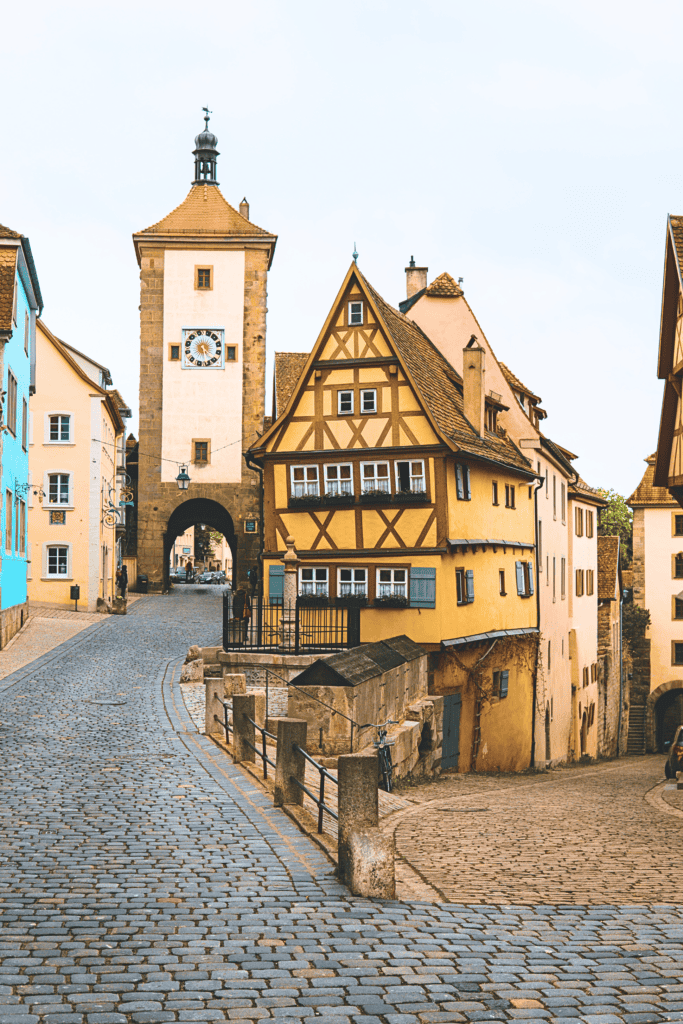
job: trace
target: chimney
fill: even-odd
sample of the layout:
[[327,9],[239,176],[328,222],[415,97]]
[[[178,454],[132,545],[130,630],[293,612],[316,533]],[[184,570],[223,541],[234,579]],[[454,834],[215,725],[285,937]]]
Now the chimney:
[[463,351],[463,386],[464,412],[465,416],[479,436],[484,436],[485,416],[485,353],[483,348],[478,344],[476,336],[473,335]]
[[239,210],[240,214],[246,219],[249,220],[249,204],[245,197],[240,203]]
[[411,255],[410,265],[405,268],[406,275],[407,295],[407,300],[427,286],[427,279],[428,267],[416,267],[414,257]]

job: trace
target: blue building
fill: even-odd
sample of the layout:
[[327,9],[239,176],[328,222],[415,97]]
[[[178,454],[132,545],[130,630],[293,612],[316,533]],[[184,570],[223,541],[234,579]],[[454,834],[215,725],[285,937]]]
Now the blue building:
[[0,224],[0,379],[2,383],[2,420],[0,424],[0,522],[2,538],[0,544],[0,648],[21,628],[28,615],[27,586],[27,506],[29,487],[29,396],[35,389],[36,321],[42,310],[42,297],[28,238]]

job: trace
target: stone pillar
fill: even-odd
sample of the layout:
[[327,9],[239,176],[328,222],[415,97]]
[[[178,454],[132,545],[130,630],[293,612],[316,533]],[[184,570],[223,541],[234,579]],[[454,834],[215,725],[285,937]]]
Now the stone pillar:
[[276,771],[274,791],[274,802],[277,807],[285,804],[302,805],[304,793],[302,789],[292,781],[292,776],[303,784],[304,780],[306,762],[302,754],[294,749],[294,745],[305,748],[307,729],[307,721],[289,718],[280,718],[277,722],[277,740]]
[[378,759],[377,752],[368,753],[340,755],[338,759],[338,867],[340,880],[349,887],[353,894],[369,897],[394,899],[395,895],[394,835],[384,835],[379,831],[378,786]]
[[255,721],[255,696],[251,694],[242,694],[233,696],[233,763],[250,762],[255,762],[255,752],[248,744],[255,746],[255,728],[248,719],[250,718]]
[[225,696],[233,696],[246,694],[246,675],[241,673],[230,674],[225,673],[222,678]]
[[228,743],[230,738],[225,735],[225,729],[213,719],[215,714],[220,720],[224,722],[224,710],[222,702],[224,698],[224,687],[222,678],[207,678],[205,684],[205,734],[210,737],[214,736]]
[[297,574],[299,559],[294,546],[295,542],[293,537],[287,536],[286,541],[287,550],[282,560],[285,568],[281,628],[281,648],[285,650],[293,650],[295,646],[297,586]]

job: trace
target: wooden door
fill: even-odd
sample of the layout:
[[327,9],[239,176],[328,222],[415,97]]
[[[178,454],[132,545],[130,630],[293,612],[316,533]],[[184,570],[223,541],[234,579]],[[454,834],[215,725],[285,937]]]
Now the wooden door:
[[459,748],[459,737],[461,706],[461,693],[444,695],[443,734],[442,759],[441,768],[458,768]]

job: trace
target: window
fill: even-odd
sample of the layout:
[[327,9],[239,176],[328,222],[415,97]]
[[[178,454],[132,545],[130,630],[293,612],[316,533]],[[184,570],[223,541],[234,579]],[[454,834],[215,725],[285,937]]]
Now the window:
[[679,642],[672,642],[672,665],[683,665],[683,643]]
[[195,266],[195,288],[198,290],[212,290],[212,266]]
[[404,569],[394,569],[382,568],[377,570],[376,584],[377,586],[377,597],[402,597],[407,599],[407,590],[408,570]]
[[674,578],[683,578],[683,553],[675,554],[674,563]]
[[553,556],[553,572],[552,595],[552,599],[554,603],[556,600],[556,558],[557,557]]
[[675,596],[674,601],[674,612],[673,619],[683,619],[683,600]]
[[62,443],[71,441],[71,419],[70,415],[64,414],[53,414],[48,417],[48,441],[51,443]]
[[545,490],[546,500],[549,496],[549,471],[547,467],[545,473]]
[[367,569],[363,568],[338,568],[337,587],[337,597],[367,597],[368,590],[367,585]]
[[17,381],[12,372],[8,370],[7,391],[7,415],[6,424],[12,434],[16,436],[17,430]]
[[7,553],[11,553],[13,549],[13,503],[11,491],[6,490],[5,509],[5,549]]
[[674,514],[674,536],[683,536],[683,515],[678,514]]
[[576,536],[583,536],[583,509],[577,507],[575,510],[575,530]]
[[542,558],[543,554],[542,537],[542,522],[539,518],[538,523],[538,549],[539,571],[543,572],[542,571]]
[[566,523],[566,486],[563,481],[561,484],[561,514],[562,524]]
[[515,486],[506,484],[505,487],[505,506],[514,509],[515,507]]
[[325,495],[335,495],[344,494],[353,495],[353,477],[351,464],[342,464],[340,465],[328,465],[324,467],[325,481]]
[[555,473],[553,476],[553,518],[556,519],[557,517],[557,479]]
[[499,592],[501,596],[506,596],[505,577],[505,570],[499,570]]
[[494,480],[492,483],[492,505],[496,506],[499,504],[498,493],[498,482]]
[[495,406],[487,404],[485,408],[486,424],[487,429],[492,433],[496,433],[497,423],[497,417],[498,411]]
[[193,462],[196,464],[207,464],[210,460],[210,441],[202,439],[202,440],[197,439],[193,441]]
[[528,561],[516,561],[515,565],[516,569],[516,576],[517,592],[519,596],[528,597],[534,595],[533,563]]
[[69,504],[69,489],[70,478],[69,474],[64,473],[48,474],[48,504],[52,505],[63,504]]
[[361,472],[362,492],[367,493],[375,491],[381,491],[390,493],[389,465],[386,461],[381,463],[363,463],[361,466]]
[[594,512],[591,510],[586,510],[585,517],[586,537],[592,538],[594,533]]
[[587,596],[593,595],[594,591],[594,570],[590,569],[586,571],[585,575],[586,591]]
[[47,551],[47,555],[46,576],[53,577],[68,576],[68,547],[64,546],[48,546]]
[[328,597],[328,570],[325,566],[324,568],[302,568],[299,570],[300,596],[309,596]]
[[237,346],[232,346],[228,345],[225,350],[226,352],[226,361],[230,362],[233,361],[237,361]]
[[346,415],[353,414],[354,410],[354,394],[352,390],[342,390],[338,392],[338,415]]
[[461,605],[474,602],[474,593],[473,570],[456,569],[456,588],[457,604]]
[[397,491],[426,494],[426,489],[424,463],[423,461],[399,461],[395,463],[396,479],[396,487]]
[[583,678],[583,686],[586,687],[588,686],[590,681],[589,676],[589,667],[584,667],[582,672]]
[[376,389],[362,389],[360,393],[361,405],[361,414],[371,414],[377,412],[377,394]]
[[24,338],[24,350],[27,356],[29,353],[29,346],[30,324],[30,320],[28,312],[25,313]]
[[456,492],[458,500],[471,500],[470,475],[469,466],[461,464],[455,464],[456,482]]
[[318,470],[318,466],[293,466],[291,469],[291,491],[292,497],[318,496],[319,492]]
[[584,593],[584,571],[580,569],[576,569],[576,596],[582,596]]
[[21,499],[18,504],[18,550],[19,554],[24,555],[26,551],[26,503]]
[[26,399],[22,397],[22,447],[25,452],[28,448],[28,405]]
[[350,301],[348,305],[348,321],[349,325],[363,325],[363,305],[362,301]]
[[506,698],[508,694],[509,670],[497,670],[493,672],[493,696],[502,699]]
[[551,642],[549,639],[547,646],[547,667],[549,673],[551,670]]
[[560,586],[561,594],[561,599],[566,599],[566,559],[563,557],[561,560]]
[[176,344],[170,344],[169,347],[169,361],[180,361],[180,345]]

